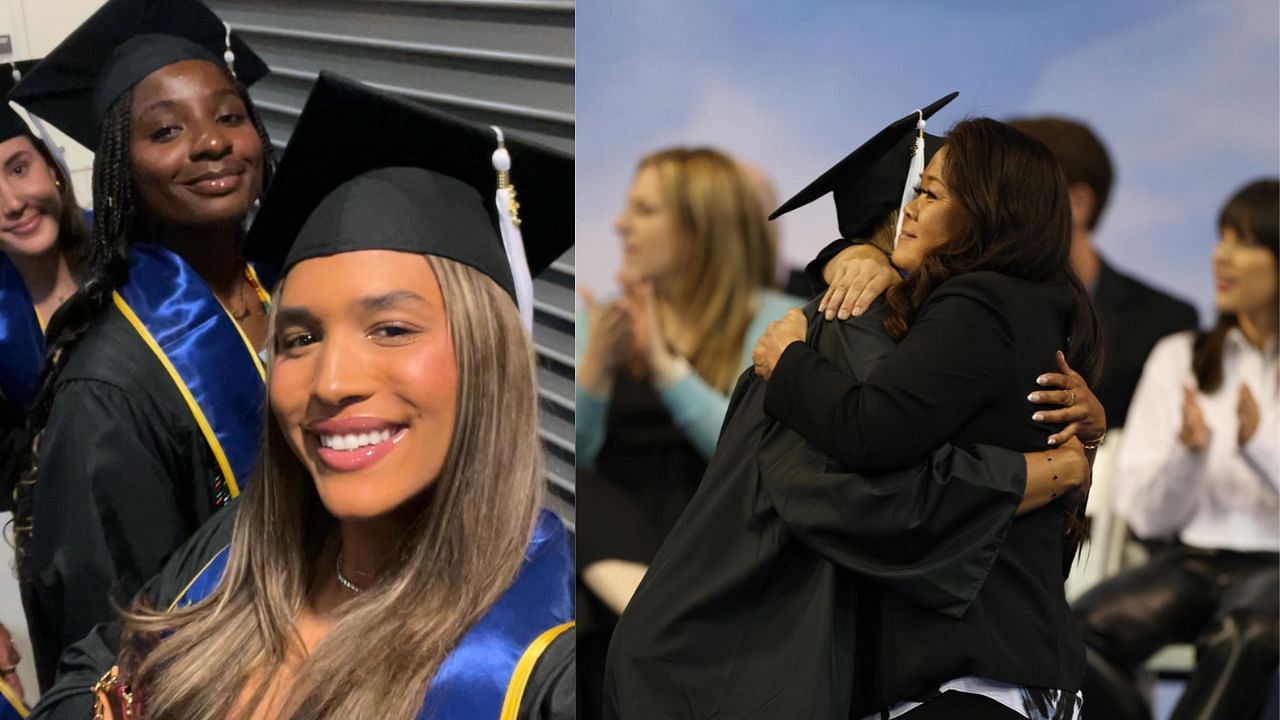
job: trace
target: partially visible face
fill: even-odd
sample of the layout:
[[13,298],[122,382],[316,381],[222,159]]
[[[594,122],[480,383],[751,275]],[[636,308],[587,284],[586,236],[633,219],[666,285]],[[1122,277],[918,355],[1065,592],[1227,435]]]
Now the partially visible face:
[[271,368],[269,395],[272,410],[291,447],[313,477],[321,501],[336,518],[369,519],[387,515],[423,494],[438,478],[448,452],[457,413],[458,371],[441,289],[427,261],[420,255],[390,251],[362,251],[302,261],[287,274],[277,311],[276,354]]
[[1239,234],[1233,227],[1223,227],[1220,232],[1220,240],[1212,254],[1215,285],[1215,302],[1219,312],[1238,313],[1247,313],[1267,308],[1274,308],[1278,301],[1278,266],[1276,256],[1267,249],[1257,244],[1253,237]]
[[0,143],[0,246],[0,252],[13,257],[38,257],[55,250],[60,229],[60,220],[63,207],[56,181],[55,170],[46,161],[28,137],[19,136]]
[[144,207],[164,223],[181,226],[198,226],[238,221],[245,216],[262,188],[263,145],[249,116],[246,105],[224,71],[207,61],[189,60],[169,65],[150,74],[134,88],[131,119],[131,154],[133,177]]
[[924,170],[918,194],[905,208],[902,230],[892,256],[892,260],[895,266],[910,273],[917,271],[928,254],[959,236],[964,227],[963,211],[954,203],[949,189],[943,179],[947,153],[945,145],[933,157]]
[[680,257],[680,232],[672,209],[665,206],[661,190],[659,170],[647,165],[638,172],[629,191],[625,206],[615,222],[615,229],[623,243],[623,269],[640,279],[659,280],[678,271]]

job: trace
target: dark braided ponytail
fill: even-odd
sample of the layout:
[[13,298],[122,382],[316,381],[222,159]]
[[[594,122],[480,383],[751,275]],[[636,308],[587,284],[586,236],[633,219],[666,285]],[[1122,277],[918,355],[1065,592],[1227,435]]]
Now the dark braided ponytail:
[[[131,138],[132,89],[115,100],[105,114],[93,163],[92,180],[94,207],[92,235],[82,270],[83,285],[54,316],[46,331],[47,356],[41,387],[28,417],[27,436],[32,439],[28,456],[20,466],[26,468],[14,491],[14,539],[19,580],[25,585],[32,576],[30,550],[34,527],[33,499],[40,445],[50,415],[58,378],[73,348],[113,302],[112,297],[128,280],[127,248],[131,243],[152,240],[148,224],[139,209],[132,179]],[[243,84],[231,77],[263,146],[262,192],[267,188],[274,173],[274,150],[264,125]]]

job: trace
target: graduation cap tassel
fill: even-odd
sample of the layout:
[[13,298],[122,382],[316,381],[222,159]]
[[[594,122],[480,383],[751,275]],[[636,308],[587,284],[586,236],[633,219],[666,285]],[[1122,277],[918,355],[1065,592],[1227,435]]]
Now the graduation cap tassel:
[[496,126],[491,126],[496,136],[498,145],[492,156],[492,164],[498,175],[498,180],[495,200],[499,219],[499,227],[515,288],[517,302],[522,320],[527,330],[532,334],[533,322],[533,282],[526,256],[523,238],[520,230],[519,205],[516,199],[516,190],[510,181],[511,158],[505,146],[503,131]]
[[233,78],[236,77],[235,69],[234,65],[235,61],[235,55],[232,49],[231,36],[231,27],[228,22],[223,21],[223,25],[225,29],[225,50],[223,56],[224,61]]
[[915,189],[920,182],[924,168],[925,149],[924,130],[927,125],[922,111],[917,110],[916,138],[914,143],[908,172],[899,209],[893,244],[896,249],[902,229],[905,208],[915,195]]

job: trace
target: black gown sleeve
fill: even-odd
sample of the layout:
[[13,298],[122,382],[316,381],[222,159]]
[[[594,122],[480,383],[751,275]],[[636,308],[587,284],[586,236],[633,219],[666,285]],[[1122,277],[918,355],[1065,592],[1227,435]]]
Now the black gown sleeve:
[[[56,683],[40,697],[28,720],[84,720],[91,717],[93,708],[92,687],[117,661],[123,624],[113,613],[112,619],[97,625],[84,637],[67,648],[59,660]],[[137,597],[153,607],[169,607],[216,554],[230,542],[238,500],[232,500],[206,523],[190,540],[174,553],[162,570],[142,587]]]
[[519,720],[574,720],[576,716],[576,630],[571,628],[560,635],[549,645],[535,665],[520,704],[518,716]]
[[929,300],[909,333],[863,383],[841,369],[803,342],[791,343],[782,354],[766,387],[765,412],[800,434],[847,469],[868,473],[883,473],[904,467],[947,442],[972,414],[994,398],[1001,379],[1010,375],[1014,341],[999,297],[980,276],[990,273],[969,273],[944,283]]
[[173,475],[182,469],[166,467],[166,449],[172,444],[164,416],[143,397],[135,397],[112,384],[91,380],[74,380],[59,387],[41,445],[38,476],[34,491],[32,600],[28,611],[41,686],[48,688],[59,653],[113,615],[113,603],[127,603],[144,583],[162,567],[166,558],[189,537],[199,523],[185,513]]
[[25,449],[25,414],[15,405],[0,395],[0,512],[11,512],[13,508],[13,494],[21,469],[21,458]]

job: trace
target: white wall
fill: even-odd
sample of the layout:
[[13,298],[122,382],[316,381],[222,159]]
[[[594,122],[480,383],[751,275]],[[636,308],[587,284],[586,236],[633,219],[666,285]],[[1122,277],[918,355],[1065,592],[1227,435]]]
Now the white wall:
[[[106,0],[0,0],[0,34],[12,34],[14,54],[0,56],[0,62],[43,57]],[[23,659],[18,671],[29,703],[33,705],[38,693],[31,647],[14,570],[14,557],[11,532],[6,531],[0,546],[0,622],[8,628]],[[46,125],[56,143],[63,148],[80,204],[88,207],[91,203],[91,179],[92,153],[50,126]],[[0,517],[0,526],[7,526],[11,519],[11,514],[3,513]],[[0,68],[0,72],[9,72],[8,68]]]

